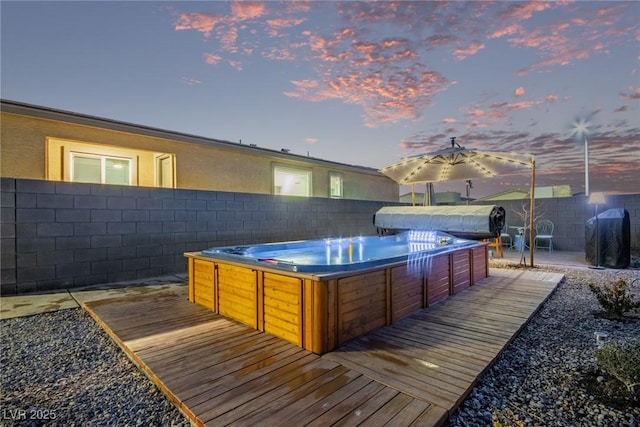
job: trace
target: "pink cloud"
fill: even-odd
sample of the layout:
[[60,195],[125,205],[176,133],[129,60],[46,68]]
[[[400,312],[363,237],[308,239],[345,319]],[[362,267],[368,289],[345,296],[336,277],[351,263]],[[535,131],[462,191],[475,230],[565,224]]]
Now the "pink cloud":
[[636,100],[640,100],[640,88],[636,88],[634,91],[633,89],[631,93],[620,93],[620,97],[624,99]]
[[239,61],[224,59],[220,56],[214,53],[204,53],[203,58],[204,62],[208,64],[215,65],[223,61],[236,70],[241,71],[243,67],[241,62]]
[[422,142],[404,141],[405,140],[401,141],[400,146],[403,151],[423,149],[423,148],[428,146],[428,144]]
[[[479,55],[494,43],[509,43],[513,48],[534,50],[538,60],[517,71],[517,75],[545,71],[611,52],[614,41],[632,35],[633,27],[625,31],[611,25],[627,10],[624,5],[608,4],[595,11],[591,8],[581,9],[573,16],[560,22],[545,24],[549,19],[534,20],[540,13],[553,21],[552,9],[566,6],[566,1],[488,2],[449,3],[431,2],[342,2],[338,3],[290,2],[275,3],[235,1],[224,6],[230,10],[223,16],[201,13],[180,14],[174,26],[175,30],[195,30],[209,38],[213,36],[218,44],[202,57],[211,65],[223,62],[238,70],[250,63],[244,59],[252,54],[275,61],[308,60],[313,74],[296,76],[291,82],[292,88],[284,94],[289,97],[315,102],[333,99],[360,106],[364,110],[365,125],[370,126],[421,117],[427,107],[433,105],[435,95],[455,84],[427,65],[441,53],[462,61],[470,55]],[[511,112],[557,101],[557,95],[551,95],[537,101],[502,103],[467,109],[468,126],[482,127],[493,120],[503,120]],[[334,27],[318,25],[305,15],[310,9],[334,7],[343,24]],[[637,99],[637,92],[619,94],[623,99]],[[520,99],[525,96],[524,87],[517,87],[514,96]],[[394,34],[385,38],[382,34]]]
[[460,40],[458,39],[460,38],[450,35],[436,34],[425,39],[426,44],[430,46],[434,46],[445,45],[453,43]]
[[218,30],[220,45],[221,49],[230,52],[237,52],[237,48],[236,44],[238,37],[238,32],[237,28],[233,27],[226,27],[226,28]]
[[466,109],[466,111],[467,115],[473,118],[484,118],[486,115],[485,111],[478,107],[471,107],[473,108]]
[[420,116],[422,107],[430,105],[432,96],[448,86],[449,82],[438,73],[428,70],[424,66],[415,65],[399,70],[380,69],[376,71],[347,71],[331,76],[326,76],[322,82],[316,80],[294,81],[295,91],[285,92],[287,96],[316,102],[331,99],[339,99],[346,103],[360,105],[365,111],[365,125],[372,127],[385,122],[393,122],[405,119],[414,119]]
[[576,59],[581,60],[587,59],[590,55],[590,50],[586,49],[570,49],[537,62],[521,69],[516,72],[517,75],[522,76],[530,73],[534,71],[555,66],[566,66],[574,62]]
[[266,7],[264,3],[262,2],[241,1],[237,0],[232,3],[231,8],[232,12],[232,16],[237,20],[245,20],[250,19],[257,18],[265,14]]
[[[620,3],[609,5],[593,12],[587,17],[575,17],[568,21],[540,26],[527,30],[521,25],[508,41],[514,46],[536,49],[540,52],[541,60],[519,70],[517,74],[521,76],[531,72],[558,66],[564,66],[590,58],[593,54],[611,54],[610,46],[622,38],[628,37],[628,33],[632,29],[610,28],[628,12],[629,3]],[[559,2],[553,2],[554,8],[563,4]]]
[[312,101],[321,101],[323,98],[313,94],[320,85],[318,81],[314,80],[292,80],[291,83],[296,89],[293,91],[284,92],[284,96],[285,95],[292,98],[305,99]]
[[509,38],[510,43],[516,46],[520,46],[532,48],[538,48],[547,51],[565,51],[569,40],[564,34],[571,24],[565,23],[559,23],[559,24],[536,28],[530,31],[522,29],[519,31],[520,37],[515,37]]
[[549,96],[543,100],[539,100],[521,101],[512,103],[504,101],[500,102],[496,102],[485,107],[478,104],[462,107],[461,110],[468,119],[466,126],[471,128],[478,127],[487,127],[491,124],[498,122],[505,122],[511,113],[520,110],[529,109],[543,104],[549,102]]
[[386,39],[379,43],[367,42],[358,42],[354,43],[353,47],[358,55],[356,59],[354,59],[354,63],[360,66],[367,66],[374,62],[381,62],[390,63],[418,57],[417,53],[409,48],[406,40],[396,39]]
[[442,121],[442,123],[449,124],[455,123],[458,121],[454,118],[444,118]]
[[307,138],[306,137],[305,142],[309,144],[314,144],[318,142],[318,139],[316,138]]
[[282,17],[284,18],[267,19],[266,23],[271,27],[277,29],[288,28],[300,25],[307,20],[304,18]]
[[203,56],[204,61],[209,64],[215,64],[219,63],[222,59],[219,55],[212,53],[204,53]]
[[523,2],[511,3],[506,11],[502,14],[504,18],[516,18],[520,20],[525,20],[531,18],[535,12],[541,12],[550,8],[554,6],[553,3],[562,3],[566,4],[566,2],[545,2],[537,0],[531,0],[527,2]]
[[202,83],[203,82],[199,80],[194,78],[183,77],[180,79],[184,84],[189,85],[197,85]]
[[486,117],[494,121],[503,121],[507,118],[508,114],[514,111],[524,109],[528,109],[534,106],[538,105],[542,103],[541,101],[520,101],[522,102],[511,103],[505,102],[492,104],[489,108],[489,112]]
[[290,49],[284,48],[271,47],[262,53],[263,57],[271,60],[286,61],[292,61],[296,59],[296,56]]
[[495,30],[487,37],[491,38],[499,38],[515,34],[522,30],[519,24],[512,24]]
[[463,48],[458,48],[454,50],[454,55],[458,60],[462,60],[469,56],[474,55],[481,50],[485,48],[485,44],[480,41],[474,41],[469,43],[467,47]]
[[242,71],[243,70],[243,66],[241,62],[236,60],[229,60],[227,61],[230,66],[238,71]]
[[216,24],[220,23],[223,18],[217,15],[214,15],[202,13],[184,13],[179,15],[178,19],[174,26],[174,30],[178,31],[189,30],[195,30],[202,33],[206,37],[210,37],[212,31]]

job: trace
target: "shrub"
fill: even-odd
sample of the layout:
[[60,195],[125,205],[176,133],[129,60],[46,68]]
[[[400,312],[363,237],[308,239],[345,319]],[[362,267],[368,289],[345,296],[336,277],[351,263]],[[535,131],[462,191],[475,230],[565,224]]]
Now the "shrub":
[[640,308],[640,301],[634,301],[634,295],[630,292],[631,285],[628,286],[626,280],[621,278],[609,286],[605,285],[599,286],[593,284],[589,284],[589,288],[595,295],[598,301],[604,310],[606,317],[617,319],[622,319],[627,312]]
[[614,342],[606,343],[602,348],[596,350],[596,357],[598,366],[625,384],[630,393],[637,399],[637,392],[640,391],[640,343],[631,343],[621,344]]

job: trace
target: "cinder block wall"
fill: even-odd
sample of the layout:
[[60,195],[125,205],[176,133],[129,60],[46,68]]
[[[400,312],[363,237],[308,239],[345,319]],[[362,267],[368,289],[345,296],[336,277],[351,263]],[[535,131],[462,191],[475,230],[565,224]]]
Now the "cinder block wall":
[[[584,196],[544,199],[538,199],[535,203],[535,215],[541,219],[550,219],[555,225],[553,243],[556,250],[581,252],[585,250],[585,227],[587,220],[595,216],[595,205],[588,205],[588,197]],[[600,205],[597,211],[602,212],[608,209],[619,208],[627,209],[630,216],[630,242],[632,251],[640,251],[640,194],[634,195],[625,195],[607,196],[605,205]],[[522,219],[515,213],[522,210],[523,205],[529,210],[529,200],[509,200],[482,204],[493,204],[504,207],[506,211],[507,221],[510,226],[522,225]],[[516,231],[512,229],[508,231],[512,234]]]
[[394,203],[320,198],[308,198],[212,191],[184,190],[85,184],[19,179],[1,178],[2,267],[1,292],[7,294],[47,291],[120,281],[125,281],[186,272],[186,261],[182,253],[217,246],[332,237],[376,234],[371,218],[379,208]]
[[[1,178],[1,249],[1,294],[10,294],[57,290],[111,282],[134,280],[187,271],[183,253],[216,246],[359,235],[375,235],[371,217],[379,208],[395,203],[318,198],[304,198],[242,193],[113,186]],[[584,251],[585,222],[594,215],[594,207],[584,197],[578,197],[536,200],[536,210],[541,216],[555,223],[554,246],[557,250]],[[629,212],[631,220],[631,250],[640,251],[640,195],[608,196],[607,204],[598,209],[623,208]],[[514,212],[529,202],[518,200],[493,203],[505,207],[509,225],[519,225],[521,221]]]

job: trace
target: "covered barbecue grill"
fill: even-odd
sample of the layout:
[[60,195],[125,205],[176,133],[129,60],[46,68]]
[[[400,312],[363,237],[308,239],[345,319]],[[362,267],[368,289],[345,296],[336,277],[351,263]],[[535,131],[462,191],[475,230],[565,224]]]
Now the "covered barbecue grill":
[[379,234],[387,234],[402,230],[423,230],[442,231],[460,238],[480,240],[499,236],[505,224],[505,210],[501,207],[489,205],[487,206],[405,206],[383,207],[374,214],[374,224],[377,228]]

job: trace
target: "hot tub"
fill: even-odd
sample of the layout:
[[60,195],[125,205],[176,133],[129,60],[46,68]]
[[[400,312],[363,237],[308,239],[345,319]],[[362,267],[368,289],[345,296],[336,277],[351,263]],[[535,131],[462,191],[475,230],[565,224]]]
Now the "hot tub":
[[211,248],[195,253],[186,253],[189,267],[189,300],[222,315],[242,322],[258,330],[273,334],[319,354],[333,350],[345,342],[379,327],[391,324],[419,309],[436,303],[488,276],[487,244],[459,238],[440,232],[415,230],[388,236],[366,236]]

